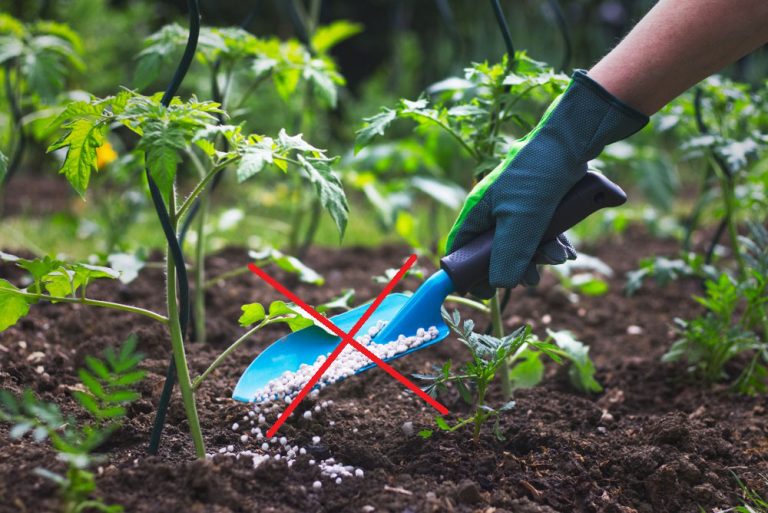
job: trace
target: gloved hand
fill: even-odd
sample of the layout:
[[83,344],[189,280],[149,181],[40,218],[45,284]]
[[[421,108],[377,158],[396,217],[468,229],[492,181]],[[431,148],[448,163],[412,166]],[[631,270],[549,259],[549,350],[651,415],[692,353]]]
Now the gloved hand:
[[482,284],[471,290],[474,295],[485,298],[492,297],[495,288],[511,288],[519,284],[534,285],[540,280],[535,263],[559,264],[576,257],[573,247],[564,234],[541,245],[541,239],[560,200],[586,174],[588,161],[598,156],[606,145],[630,136],[648,123],[648,117],[618,100],[582,71],[577,70],[565,92],[554,101],[533,131],[514,143],[505,160],[477,184],[470,193],[449,235],[447,245],[449,253],[463,246],[482,233],[495,227],[491,255],[488,284]]

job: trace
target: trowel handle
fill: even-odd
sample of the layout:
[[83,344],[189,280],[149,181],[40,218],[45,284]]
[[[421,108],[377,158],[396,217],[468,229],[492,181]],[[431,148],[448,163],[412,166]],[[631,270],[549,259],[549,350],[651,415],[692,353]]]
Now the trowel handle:
[[[602,175],[587,171],[585,176],[568,191],[557,207],[539,245],[550,240],[578,223],[593,213],[603,208],[619,206],[626,202],[627,196],[621,188]],[[450,277],[455,285],[456,291],[463,294],[476,284],[487,280],[494,232],[492,228],[457,250],[441,259],[441,267]]]

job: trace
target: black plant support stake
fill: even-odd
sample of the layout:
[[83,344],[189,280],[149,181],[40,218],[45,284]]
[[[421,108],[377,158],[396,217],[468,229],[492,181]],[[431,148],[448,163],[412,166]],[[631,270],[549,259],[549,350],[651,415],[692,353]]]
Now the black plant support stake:
[[491,4],[493,9],[496,20],[504,41],[508,58],[508,66],[507,64],[508,71],[514,69],[515,63],[515,51],[509,27],[500,4],[498,0],[491,0]]
[[[182,250],[160,190],[150,172],[149,168],[145,169],[153,203],[169,247],[170,258],[174,261],[179,287],[179,320],[183,339],[185,339],[189,322],[190,302],[188,278]],[[182,58],[161,100],[161,104],[167,108],[183,80],[190,66],[196,51],[200,26],[200,14],[197,0],[188,0],[189,18],[190,23],[188,41]],[[157,454],[167,411],[176,378],[176,369],[174,360],[171,356],[152,431],[148,450],[150,454]]]
[[561,34],[563,41],[563,55],[559,69],[561,71],[566,71],[570,64],[572,56],[572,46],[568,26],[563,12],[557,0],[548,0],[549,6],[553,12],[556,24]]

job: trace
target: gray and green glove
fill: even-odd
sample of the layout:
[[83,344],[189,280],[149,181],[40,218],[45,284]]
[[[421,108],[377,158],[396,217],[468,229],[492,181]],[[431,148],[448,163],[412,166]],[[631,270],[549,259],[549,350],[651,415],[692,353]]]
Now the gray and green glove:
[[515,143],[504,161],[485,177],[472,189],[449,235],[447,245],[449,254],[483,233],[495,227],[489,271],[489,283],[477,287],[471,291],[475,296],[487,298],[493,294],[494,288],[510,288],[519,284],[532,285],[539,281],[536,263],[559,264],[577,256],[565,234],[540,245],[542,237],[560,200],[586,174],[588,161],[598,156],[606,145],[630,136],[647,124],[648,117],[620,101],[589,77],[585,71],[577,70],[565,92],[554,101],[533,131]]

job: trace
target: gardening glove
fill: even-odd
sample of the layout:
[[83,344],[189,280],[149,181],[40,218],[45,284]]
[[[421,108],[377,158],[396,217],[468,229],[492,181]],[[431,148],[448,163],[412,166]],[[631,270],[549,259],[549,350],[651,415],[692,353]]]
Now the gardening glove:
[[496,227],[492,246],[488,281],[470,290],[477,297],[490,298],[496,288],[512,288],[519,284],[534,285],[540,280],[535,263],[559,264],[576,257],[575,249],[563,234],[541,245],[541,240],[561,199],[586,174],[588,161],[598,156],[606,145],[630,136],[647,124],[648,117],[617,99],[581,70],[576,70],[566,91],[551,104],[537,126],[523,138],[514,142],[505,160],[478,183],[470,193],[449,235],[447,245],[449,253],[465,245],[484,232]]

